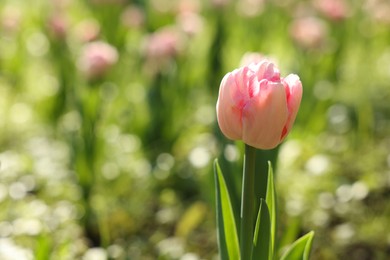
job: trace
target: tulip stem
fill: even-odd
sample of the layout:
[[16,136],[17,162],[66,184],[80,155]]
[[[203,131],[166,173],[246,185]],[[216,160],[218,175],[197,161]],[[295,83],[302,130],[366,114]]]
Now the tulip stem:
[[252,254],[254,223],[255,194],[254,192],[255,174],[256,148],[250,146],[245,143],[245,150],[243,175],[242,186],[241,207],[240,246],[240,250],[241,260],[247,260],[252,258]]

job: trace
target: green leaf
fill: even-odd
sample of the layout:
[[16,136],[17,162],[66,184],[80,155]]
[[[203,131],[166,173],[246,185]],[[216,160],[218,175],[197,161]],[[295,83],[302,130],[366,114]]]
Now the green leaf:
[[270,161],[268,161],[268,176],[266,196],[266,203],[269,209],[270,221],[270,226],[271,224],[270,231],[270,241],[271,245],[270,250],[270,259],[273,259],[275,248],[276,237],[277,229],[277,218],[276,214],[277,214],[276,194],[274,182],[273,170],[272,165]]
[[313,231],[312,231],[295,241],[290,247],[284,254],[281,259],[282,260],[308,260],[310,255],[314,233]]
[[253,250],[252,259],[256,260],[259,259],[263,260],[270,259],[270,251],[271,247],[270,243],[271,235],[270,217],[268,207],[266,202],[264,199],[260,199],[260,205],[257,217],[255,229],[254,233]]
[[37,239],[37,246],[35,250],[35,259],[38,260],[42,260],[49,259],[52,248],[52,241],[48,236],[42,235]]
[[239,246],[236,223],[235,221],[233,209],[230,198],[226,183],[219,165],[216,159],[214,165],[214,170],[216,189],[217,232],[218,238],[218,244],[220,256],[222,260],[229,259],[236,260],[234,259],[239,259],[240,254],[239,250]]

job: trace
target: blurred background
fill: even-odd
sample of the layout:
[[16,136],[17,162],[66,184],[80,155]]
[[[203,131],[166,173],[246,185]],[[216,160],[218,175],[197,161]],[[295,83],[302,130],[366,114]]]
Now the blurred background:
[[390,2],[386,0],[290,0],[286,1],[248,0],[79,0],[1,0],[0,5],[0,259],[179,259],[183,260],[218,259],[215,224],[213,160],[219,158],[223,170],[230,172],[239,190],[243,150],[242,142],[231,142],[222,136],[216,123],[215,108],[220,81],[226,73],[238,67],[244,58],[255,53],[271,57],[279,66],[282,76],[292,73],[298,74],[303,82],[304,95],[295,125],[287,139],[270,157],[275,158],[279,210],[281,247],[310,230],[316,231],[312,259],[390,259]]

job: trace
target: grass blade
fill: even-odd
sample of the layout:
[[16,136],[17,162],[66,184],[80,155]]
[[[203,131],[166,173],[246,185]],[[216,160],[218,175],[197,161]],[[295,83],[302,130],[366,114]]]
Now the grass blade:
[[255,229],[254,234],[253,248],[253,252],[252,259],[265,259],[263,260],[269,259],[271,246],[270,243],[271,236],[270,229],[271,228],[270,224],[270,217],[268,207],[266,202],[264,199],[260,199],[260,205],[257,217]]
[[229,193],[222,172],[220,168],[217,160],[215,160],[214,166],[214,170],[216,189],[217,232],[218,238],[218,244],[221,260],[229,259],[233,259],[231,260],[239,259],[239,245],[237,232],[237,228],[234,216],[234,210],[232,206]]
[[271,245],[270,250],[270,259],[273,259],[274,255],[277,229],[277,215],[276,193],[275,189],[274,180],[273,170],[271,162],[269,160],[268,165],[268,176],[266,196],[266,203],[268,207],[269,211],[270,219],[270,241]]
[[310,255],[314,233],[313,231],[312,231],[295,241],[290,247],[284,254],[281,259],[282,260],[308,260]]

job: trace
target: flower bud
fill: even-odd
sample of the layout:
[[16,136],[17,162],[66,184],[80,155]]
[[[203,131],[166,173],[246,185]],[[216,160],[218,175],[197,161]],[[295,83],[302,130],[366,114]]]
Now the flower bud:
[[263,60],[257,63],[253,63],[235,70],[225,75],[220,85],[218,101],[216,106],[218,123],[223,134],[228,138],[234,140],[240,140],[249,145],[259,149],[272,149],[282,142],[289,132],[295,120],[300,104],[302,96],[302,85],[298,76],[293,74],[288,75],[286,78],[281,78],[278,68],[271,62],[267,60]]

